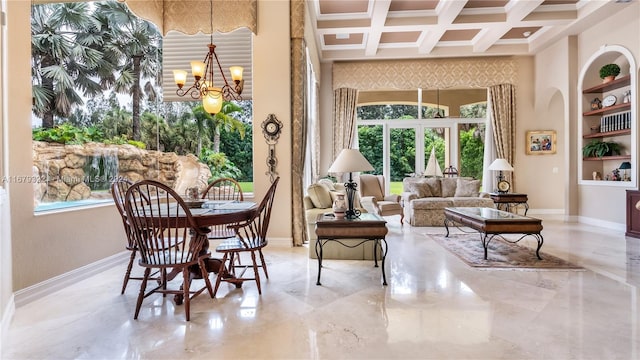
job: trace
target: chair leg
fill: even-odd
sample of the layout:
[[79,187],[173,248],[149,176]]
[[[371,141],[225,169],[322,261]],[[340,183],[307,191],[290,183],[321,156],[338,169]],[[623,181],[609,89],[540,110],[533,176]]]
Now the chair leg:
[[189,292],[190,286],[190,278],[189,271],[188,267],[184,267],[183,272],[182,270],[183,276],[183,285],[182,285],[184,304],[186,321],[190,321],[190,290]]
[[[218,271],[212,297],[213,297],[214,299],[218,289],[224,273],[224,271]],[[228,253],[225,252],[221,261],[221,266],[224,267],[226,266],[226,262],[228,257]],[[229,268],[229,272],[233,272],[231,265]]]
[[[167,285],[168,281],[170,281],[167,276],[167,273],[166,268],[162,268],[161,271],[161,276],[162,288],[163,290],[167,290]],[[166,293],[163,293],[163,297],[166,297]]]
[[121,291],[121,294],[124,294],[127,285],[131,275],[131,272],[134,261],[136,254],[136,250],[131,250],[131,253],[128,265],[125,274]]
[[262,253],[261,249],[258,249],[261,261],[261,266],[265,274],[265,276],[268,280],[269,278],[266,263],[264,259],[263,253]]
[[138,318],[139,313],[143,300],[145,296],[145,291],[147,283],[148,278],[150,274],[151,270],[150,268],[145,268],[143,279],[141,283],[141,284],[137,301],[134,315],[134,319]]
[[[206,286],[210,296],[213,298],[213,292],[211,283],[209,278],[209,274],[207,271],[206,266],[203,259],[200,259],[199,262],[202,278],[204,279],[205,283]],[[221,268],[218,272],[223,272]]]
[[255,251],[251,251],[251,256],[253,264],[253,268],[256,282],[259,294],[260,296],[261,294],[261,286],[259,273],[257,264],[256,259]]

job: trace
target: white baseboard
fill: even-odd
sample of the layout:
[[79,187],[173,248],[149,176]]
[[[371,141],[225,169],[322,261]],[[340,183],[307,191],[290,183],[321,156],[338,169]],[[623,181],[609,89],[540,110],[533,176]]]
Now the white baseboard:
[[540,215],[560,215],[564,214],[564,209],[535,209],[531,208],[527,211],[527,215],[537,214]]
[[130,255],[130,251],[124,251],[114,255],[52,278],[17,291],[14,294],[15,307],[19,307],[29,303],[46,295],[88,278],[116,265],[127,261]]
[[595,218],[586,217],[577,215],[566,215],[563,209],[529,209],[526,215],[562,215],[565,222],[573,222],[582,223],[595,226],[622,232],[626,232],[626,224],[617,223],[603,220]]
[[286,238],[282,237],[278,238],[270,237],[268,239],[270,245],[283,246],[287,246],[291,247],[293,242],[292,238]]
[[605,228],[617,231],[624,233],[626,230],[626,224],[617,223],[594,218],[579,216],[578,218],[578,222],[599,227]]

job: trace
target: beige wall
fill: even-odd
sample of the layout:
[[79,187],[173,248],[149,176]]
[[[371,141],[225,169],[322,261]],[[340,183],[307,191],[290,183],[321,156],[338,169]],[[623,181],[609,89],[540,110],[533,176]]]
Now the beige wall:
[[[524,125],[519,132],[518,139],[522,147],[518,154],[522,161],[518,169],[518,182],[524,181],[526,191],[529,195],[530,207],[537,209],[553,209],[560,213],[566,213],[566,207],[567,200],[565,196],[567,179],[570,171],[565,162],[566,156],[569,150],[568,133],[565,129],[568,125],[569,113],[569,96],[571,88],[567,74],[571,72],[569,66],[569,40],[565,38],[536,55],[534,62],[535,72],[534,85],[535,95],[533,112],[536,116]],[[525,138],[528,130],[556,130],[557,152],[551,155],[525,155]]]
[[272,220],[269,230],[269,235],[273,238],[287,239],[291,243],[292,232],[291,191],[291,123],[290,58],[289,1],[258,0],[258,34],[254,37],[253,46],[254,59],[253,64],[254,84],[253,109],[254,119],[253,126],[254,184],[256,199],[261,199],[270,185],[269,178],[265,173],[267,170],[266,157],[269,150],[262,132],[261,125],[269,114],[274,114],[284,124],[283,129],[276,147],[276,153],[278,161],[277,171],[281,177],[274,202]]
[[[3,258],[3,264],[11,264],[13,271],[12,288],[14,292],[118,253],[124,250],[124,235],[120,219],[113,205],[35,216],[33,212],[33,190],[31,185],[11,184],[10,191],[11,202],[12,254]],[[258,18],[261,28],[254,41],[255,58],[254,63],[254,144],[255,188],[256,198],[260,199],[270,185],[269,178],[265,175],[267,146],[262,135],[261,122],[272,112],[285,124],[284,129],[277,147],[278,168],[281,178],[274,206],[274,215],[270,233],[272,237],[291,239],[291,179],[289,170],[290,158],[290,119],[289,2],[260,0]],[[30,2],[8,1],[7,17],[9,37],[7,47],[11,56],[8,60],[5,84],[11,97],[5,110],[10,121],[6,130],[11,135],[8,144],[8,175],[31,175],[31,110],[31,94],[29,88],[22,86],[25,78],[30,78],[30,50],[23,45],[31,43],[29,26]]]
[[[5,331],[8,326],[4,324],[5,315],[9,312],[8,308],[12,294],[12,264],[10,260],[11,249],[10,226],[10,217],[7,212],[9,198],[6,195],[0,202],[4,199],[5,204],[0,204],[0,320],[0,344],[1,344]],[[8,119],[4,112],[4,105],[7,101],[4,96],[5,92],[5,83],[4,79],[5,67],[5,63],[4,59],[6,54],[3,42],[5,30],[5,26],[0,26],[0,84],[3,84],[0,88],[0,178],[4,178],[6,173],[7,157],[7,152],[5,147],[8,134],[5,130]],[[7,184],[0,182],[0,187],[6,190]],[[2,346],[0,346],[0,354],[2,350]]]

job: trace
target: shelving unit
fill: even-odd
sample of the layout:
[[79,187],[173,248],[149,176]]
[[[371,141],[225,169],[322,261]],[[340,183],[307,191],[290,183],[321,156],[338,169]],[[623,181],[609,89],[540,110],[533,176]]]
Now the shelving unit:
[[[621,162],[627,161],[632,163],[632,169],[637,165],[634,153],[636,148],[635,137],[636,118],[632,110],[636,108],[632,102],[635,98],[633,86],[635,82],[631,75],[622,76],[608,83],[598,83],[594,85],[593,72],[597,71],[602,65],[612,60],[605,58],[596,60],[591,64],[590,79],[583,79],[582,100],[581,128],[582,138],[580,144],[581,149],[591,141],[615,142],[621,144],[624,153],[620,155],[597,157],[582,157],[582,151],[580,160],[581,175],[580,179],[581,183],[606,186],[635,186],[635,178],[633,184],[628,181],[605,181],[594,180],[594,174],[598,173],[605,180],[612,171],[620,166]],[[616,96],[616,103],[612,105],[593,110],[590,103],[596,98],[602,101],[605,97],[610,95]],[[632,92],[629,102],[624,102],[624,94],[627,90]],[[592,132],[596,128],[605,130],[600,132]]]

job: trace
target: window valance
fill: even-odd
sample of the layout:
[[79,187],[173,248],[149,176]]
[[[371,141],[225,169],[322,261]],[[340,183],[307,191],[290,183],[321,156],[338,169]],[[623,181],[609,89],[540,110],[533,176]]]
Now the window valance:
[[359,61],[333,63],[333,89],[344,88],[354,88],[362,90],[383,90],[394,89],[405,90],[421,88],[427,89],[461,87],[468,88],[484,88],[498,84],[507,83],[517,84],[517,63],[513,57],[478,57],[474,58],[458,58],[399,60]]
[[[209,34],[211,26],[209,7],[209,0],[118,0],[126,3],[132,12],[141,18],[148,20],[157,25],[164,36],[171,30],[175,30],[185,34],[194,34],[198,32]],[[257,0],[213,0],[213,23],[214,31],[229,32],[242,27],[246,27],[257,35]]]

